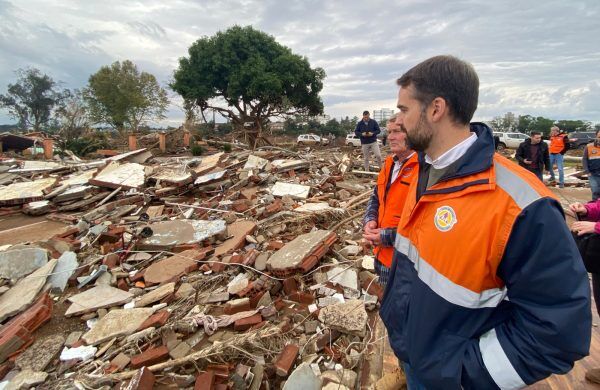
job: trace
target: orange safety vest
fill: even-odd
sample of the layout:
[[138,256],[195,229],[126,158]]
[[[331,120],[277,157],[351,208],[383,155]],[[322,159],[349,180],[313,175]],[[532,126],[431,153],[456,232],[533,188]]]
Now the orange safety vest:
[[562,133],[558,134],[560,135],[550,137],[550,141],[549,152],[552,154],[557,154],[562,152],[565,146],[565,142],[564,138],[566,134]]
[[[524,208],[531,201],[542,197],[557,198],[534,175],[496,153],[493,166],[487,170],[476,174],[437,183],[428,189],[417,202],[416,198],[417,184],[411,186],[397,231],[395,247],[414,261],[419,272],[428,273],[427,283],[442,283],[431,288],[451,301],[455,298],[461,300],[461,291],[469,291],[482,297],[497,295],[504,287],[504,281],[498,277],[497,271],[514,224]],[[513,190],[513,184],[524,182],[529,186],[528,192],[519,192],[519,187]]]
[[[395,181],[387,188],[394,163],[393,156],[387,157],[377,179],[377,188],[379,201],[378,220],[378,228],[397,228],[408,192],[412,181],[418,179],[418,157],[417,153],[413,153],[404,163],[401,168]],[[378,246],[374,251],[378,260],[388,268],[391,266],[393,254],[393,247],[388,247]]]

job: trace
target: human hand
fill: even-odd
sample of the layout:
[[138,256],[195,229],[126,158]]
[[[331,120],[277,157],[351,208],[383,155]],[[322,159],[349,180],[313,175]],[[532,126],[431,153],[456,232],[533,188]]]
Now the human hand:
[[532,164],[532,161],[528,159],[524,159],[524,163],[528,165]]
[[381,243],[381,239],[380,235],[381,229],[371,229],[368,234],[366,231],[363,235],[363,238],[369,241],[372,245],[376,246],[380,244]]
[[576,232],[579,236],[590,233],[594,233],[595,231],[595,222],[583,221],[577,221],[572,224],[571,229],[572,231]]
[[573,212],[577,214],[585,215],[587,214],[587,210],[583,204],[578,202],[569,205],[569,209]]
[[375,229],[379,226],[378,225],[377,221],[373,220],[369,221],[365,224],[363,229],[365,233],[371,233],[371,230]]

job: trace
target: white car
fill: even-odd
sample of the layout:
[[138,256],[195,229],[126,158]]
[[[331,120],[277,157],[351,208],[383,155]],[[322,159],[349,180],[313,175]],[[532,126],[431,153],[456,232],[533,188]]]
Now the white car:
[[327,145],[329,144],[329,140],[327,138],[323,138],[315,134],[303,134],[298,136],[297,140],[297,144],[301,146],[306,145]]
[[508,148],[513,149],[517,149],[521,143],[525,141],[526,139],[531,138],[527,135],[519,132],[494,132],[493,135],[499,137],[498,150],[502,150]]
[[[348,146],[355,147],[360,147],[361,145],[360,138],[355,135],[354,133],[347,134],[344,145]],[[382,144],[381,140],[377,138],[377,142],[380,147]]]

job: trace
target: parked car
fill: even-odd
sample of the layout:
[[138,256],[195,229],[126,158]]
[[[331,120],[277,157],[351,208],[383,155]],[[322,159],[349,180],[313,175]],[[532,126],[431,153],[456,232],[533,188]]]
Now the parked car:
[[297,144],[301,146],[304,145],[328,145],[330,140],[324,137],[321,137],[315,134],[302,134],[298,136],[297,140]]
[[505,148],[517,149],[520,144],[527,139],[530,138],[528,135],[518,132],[494,132],[493,135],[498,137],[497,149],[500,150],[507,149]]
[[584,149],[588,143],[594,142],[595,136],[595,132],[574,132],[568,133],[569,143],[570,149]]
[[[361,145],[360,138],[355,135],[354,133],[347,134],[344,145],[348,146],[355,147],[360,147]],[[377,142],[380,147],[382,143],[381,139],[377,139]]]

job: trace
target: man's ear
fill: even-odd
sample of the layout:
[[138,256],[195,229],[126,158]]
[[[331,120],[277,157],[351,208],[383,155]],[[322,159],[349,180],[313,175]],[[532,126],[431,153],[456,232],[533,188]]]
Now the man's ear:
[[441,97],[436,97],[430,104],[428,110],[430,114],[431,120],[433,122],[438,122],[446,115],[448,108],[446,101]]

